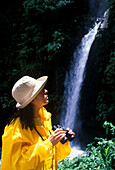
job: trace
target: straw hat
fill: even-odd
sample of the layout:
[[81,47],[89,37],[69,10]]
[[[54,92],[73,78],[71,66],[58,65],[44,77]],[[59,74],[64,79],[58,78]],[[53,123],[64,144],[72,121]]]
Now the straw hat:
[[16,108],[23,108],[29,104],[38,94],[44,87],[47,81],[48,77],[49,76],[44,76],[37,79],[37,80],[33,78],[28,76],[24,76],[15,83],[12,89],[12,94],[13,98],[17,101]]

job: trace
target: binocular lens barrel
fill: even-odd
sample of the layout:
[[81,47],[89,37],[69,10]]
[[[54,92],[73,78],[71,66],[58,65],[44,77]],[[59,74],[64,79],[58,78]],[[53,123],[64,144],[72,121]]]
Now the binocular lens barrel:
[[52,129],[54,131],[58,128],[59,128],[66,132],[66,136],[60,141],[62,144],[66,143],[68,139],[70,142],[75,138],[75,135],[73,135],[69,134],[67,130],[59,125],[55,126],[55,124]]

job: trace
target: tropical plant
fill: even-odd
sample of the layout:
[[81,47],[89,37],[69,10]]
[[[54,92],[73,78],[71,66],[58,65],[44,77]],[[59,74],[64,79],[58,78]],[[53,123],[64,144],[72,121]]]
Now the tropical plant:
[[106,121],[103,126],[107,130],[106,133],[109,130],[113,136],[114,137],[110,140],[107,140],[107,138],[95,138],[95,141],[92,143],[88,144],[87,148],[86,149],[86,155],[82,155],[71,160],[68,158],[64,160],[59,162],[58,165],[58,169],[61,170],[74,170],[72,169],[79,170],[114,170],[115,168],[115,137],[114,139],[115,131],[115,126],[113,124]]

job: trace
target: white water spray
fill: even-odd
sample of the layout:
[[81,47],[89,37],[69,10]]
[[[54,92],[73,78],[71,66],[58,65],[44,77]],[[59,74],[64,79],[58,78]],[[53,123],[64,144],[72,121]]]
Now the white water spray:
[[[85,35],[82,39],[80,44],[75,51],[73,57],[73,61],[70,68],[70,71],[66,73],[66,77],[64,85],[65,85],[64,98],[63,109],[62,111],[60,124],[65,127],[67,128],[68,127],[73,130],[75,125],[75,123],[79,126],[80,122],[77,119],[77,115],[79,114],[79,104],[80,92],[82,85],[84,77],[85,68],[87,61],[90,49],[93,42],[99,26],[100,24],[101,23],[96,23],[93,29],[90,29],[88,34]],[[75,120],[77,120],[76,123]]]

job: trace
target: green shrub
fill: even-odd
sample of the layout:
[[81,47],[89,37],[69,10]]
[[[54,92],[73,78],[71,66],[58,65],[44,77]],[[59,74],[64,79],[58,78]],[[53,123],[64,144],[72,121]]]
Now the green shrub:
[[58,169],[61,170],[81,170],[114,170],[115,168],[115,137],[114,139],[115,131],[115,126],[111,123],[105,122],[103,126],[106,128],[106,133],[108,130],[107,131],[108,127],[110,131],[113,136],[114,137],[110,140],[105,139],[101,138],[95,138],[95,141],[87,146],[86,151],[86,156],[84,156],[82,155],[71,160],[68,158],[59,162],[58,165]]

